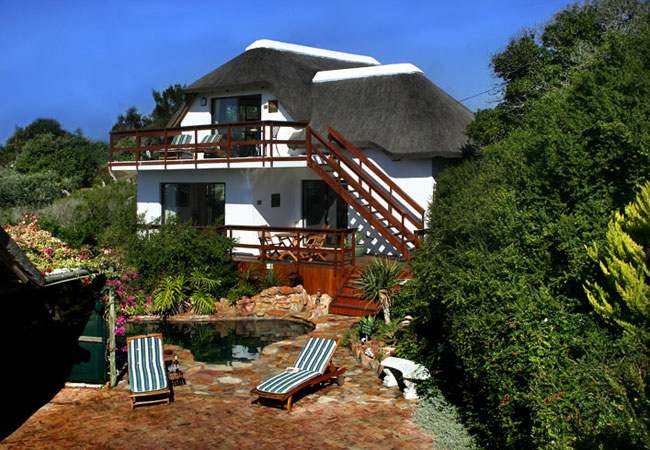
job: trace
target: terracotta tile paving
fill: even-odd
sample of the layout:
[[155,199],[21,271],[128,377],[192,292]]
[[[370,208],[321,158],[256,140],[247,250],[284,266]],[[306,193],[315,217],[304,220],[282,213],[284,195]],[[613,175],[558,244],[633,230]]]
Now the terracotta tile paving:
[[[333,384],[308,392],[296,399],[291,413],[275,408],[257,407],[252,403],[255,398],[249,391],[261,380],[278,372],[291,364],[309,337],[304,336],[268,345],[258,360],[236,366],[212,365],[193,361],[192,354],[178,347],[164,346],[178,355],[188,384],[174,387],[174,401],[169,405],[141,406],[132,411],[130,407],[128,384],[124,379],[113,390],[65,388],[1,443],[0,448],[157,448],[296,449],[311,448],[334,449],[409,449],[432,448],[432,436],[411,421],[413,404],[404,400],[397,390],[384,387],[374,373],[361,367],[346,348],[338,348],[334,360],[336,365],[347,367],[345,385]],[[340,336],[356,319],[334,316],[326,323],[319,324],[313,334]]]

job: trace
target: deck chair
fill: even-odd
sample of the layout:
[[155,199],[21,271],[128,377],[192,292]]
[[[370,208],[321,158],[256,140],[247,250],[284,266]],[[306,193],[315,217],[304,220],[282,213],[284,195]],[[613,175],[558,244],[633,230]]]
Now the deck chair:
[[188,148],[174,147],[172,146],[186,145],[190,144],[192,137],[190,134],[181,134],[173,136],[173,137],[170,143],[170,147],[167,153],[170,159],[186,159],[193,156],[193,154],[189,153]]
[[170,390],[167,377],[163,355],[163,349],[162,334],[156,333],[131,337],[127,337],[128,359],[128,372],[131,391],[131,409],[138,405],[164,402],[170,404]]
[[[203,148],[206,150],[213,150],[209,152],[205,150],[204,158],[221,158],[225,157],[225,152],[219,148],[221,147],[214,145],[216,146],[207,146]],[[216,134],[209,134],[203,137],[200,144],[216,144],[220,142],[223,136],[218,133]]]
[[259,398],[255,401],[259,407],[262,403],[280,403],[281,407],[286,401],[287,412],[291,411],[293,396],[303,389],[333,379],[339,385],[343,385],[345,368],[336,368],[331,361],[340,339],[313,336],[309,340],[291,367],[259,384],[259,385],[250,392],[254,394]]
[[[327,238],[327,233],[322,233],[320,234],[312,234],[305,238],[304,242],[304,246],[311,251],[304,256],[310,262],[319,257],[322,261],[326,261],[326,255],[322,252],[317,251],[321,249],[324,245]],[[329,224],[322,227],[325,231],[330,228]]]
[[[274,247],[279,244],[273,242],[273,237],[268,230],[258,230],[258,237],[260,244],[266,247]],[[276,249],[266,250],[266,257],[270,259],[275,259],[279,257],[279,251]]]

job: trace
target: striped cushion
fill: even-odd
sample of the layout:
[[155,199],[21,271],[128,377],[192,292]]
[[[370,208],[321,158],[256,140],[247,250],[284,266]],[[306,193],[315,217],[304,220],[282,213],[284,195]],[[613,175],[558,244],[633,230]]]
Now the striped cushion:
[[191,135],[187,134],[181,134],[173,137],[173,138],[170,145],[184,145],[189,143],[191,139]]
[[288,392],[297,386],[311,379],[320,375],[320,373],[306,370],[301,370],[294,373],[292,373],[285,371],[274,376],[257,386],[258,390],[266,393],[279,394],[283,394]]
[[303,370],[317,372],[323,374],[331,357],[336,349],[337,344],[335,340],[324,338],[310,338],[298,357],[293,366]]
[[202,144],[211,143],[217,143],[221,140],[222,136],[221,134],[210,134],[203,137],[201,142]]
[[167,380],[163,356],[162,340],[158,337],[151,336],[130,340],[128,347],[128,361],[129,381],[131,386],[131,390],[136,393],[154,391],[167,388]]

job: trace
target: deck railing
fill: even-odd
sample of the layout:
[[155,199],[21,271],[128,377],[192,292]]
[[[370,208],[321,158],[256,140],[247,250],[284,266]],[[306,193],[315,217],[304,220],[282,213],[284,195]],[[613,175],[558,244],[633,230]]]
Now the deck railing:
[[[234,238],[237,233],[255,233],[256,243],[244,242],[237,242],[234,249],[256,249],[262,262],[283,261],[296,265],[298,272],[301,265],[314,262],[334,266],[336,272],[343,274],[346,267],[355,267],[355,240],[356,228],[327,229],[321,228],[303,228],[237,225],[224,225],[212,229],[218,232],[223,232],[229,237]],[[317,247],[307,245],[308,239],[316,236],[325,237],[323,246]]]
[[[237,123],[203,125],[168,128],[115,131],[110,133],[110,163],[112,167],[126,166],[163,165],[191,164],[197,166],[201,164],[220,162],[226,162],[228,168],[232,163],[251,162],[261,162],[264,167],[267,163],[273,165],[274,161],[305,161],[305,155],[292,155],[287,151],[290,147],[298,152],[306,147],[305,139],[294,140],[277,138],[282,134],[290,136],[295,131],[303,130],[308,124],[301,122],[275,121],[249,121]],[[181,134],[185,134],[191,137],[190,143],[171,145],[172,138]],[[217,134],[222,136],[218,142],[202,143],[203,136]],[[285,151],[280,151],[281,146]]]

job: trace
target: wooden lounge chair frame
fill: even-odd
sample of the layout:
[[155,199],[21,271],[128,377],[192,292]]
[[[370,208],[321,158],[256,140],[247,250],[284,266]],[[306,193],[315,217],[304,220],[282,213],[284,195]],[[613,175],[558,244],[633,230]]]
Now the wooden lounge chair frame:
[[[317,234],[312,234],[305,238],[304,243],[305,247],[311,250],[305,257],[309,262],[313,261],[317,257],[323,261],[327,261],[326,256],[323,252],[316,251],[322,249],[324,244],[327,238],[327,233],[319,233]],[[324,230],[328,230],[330,228],[329,224],[322,227]]]
[[[167,388],[152,391],[140,392],[137,393],[132,391],[130,396],[131,402],[131,409],[133,409],[137,406],[146,404],[163,403],[169,404],[171,393],[169,380],[167,380]],[[162,333],[152,333],[150,334],[127,337],[127,348],[131,341],[139,338],[156,337],[160,339],[162,344]],[[162,370],[165,371],[165,377],[167,377],[165,365],[163,364]],[[156,397],[153,399],[143,400],[148,397]],[[129,378],[129,384],[134,382]]]
[[[273,235],[267,230],[258,230],[258,237],[260,244],[264,247],[275,247],[278,245],[273,242]],[[276,249],[271,249],[265,251],[266,258],[271,259],[277,259],[279,256],[279,251]]]
[[[304,389],[327,381],[332,380],[340,386],[344,385],[345,379],[343,375],[347,368],[339,368],[335,367],[332,360],[341,339],[324,336],[313,335],[309,338],[318,338],[329,339],[336,342],[335,348],[327,363],[323,374],[307,380],[285,393],[279,394],[265,392],[254,388],[251,392],[259,397],[254,401],[259,408],[263,403],[269,405],[276,405],[279,403],[281,407],[285,408],[288,413],[291,411],[293,398],[294,395]],[[299,355],[293,363],[294,365],[297,360]]]

